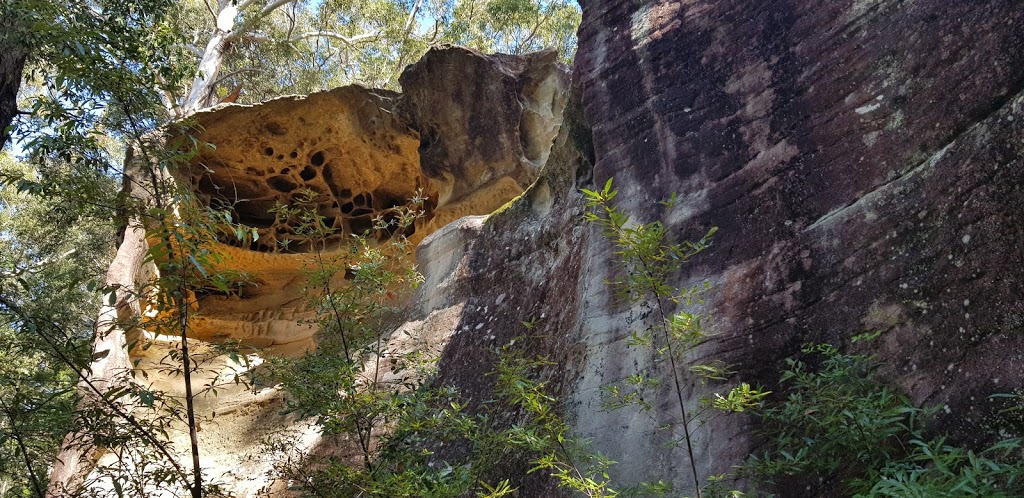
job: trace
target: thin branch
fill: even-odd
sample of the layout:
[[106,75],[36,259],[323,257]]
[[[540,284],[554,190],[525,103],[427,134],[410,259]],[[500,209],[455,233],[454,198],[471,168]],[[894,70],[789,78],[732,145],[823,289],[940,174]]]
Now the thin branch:
[[204,51],[192,44],[185,44],[184,48],[195,55],[200,58],[202,58]]
[[47,266],[57,261],[65,258],[76,252],[78,249],[72,249],[60,255],[48,257],[41,261],[37,262],[25,267],[19,268],[16,263],[13,271],[0,270],[0,277],[5,278],[16,278],[26,273],[33,274],[38,273],[44,269]]
[[316,38],[325,38],[338,40],[348,45],[353,45],[360,42],[370,40],[378,37],[380,32],[374,31],[364,33],[350,37],[348,37],[336,32],[324,31],[309,31],[292,36],[286,41],[291,42],[295,42],[303,39]]
[[433,33],[431,38],[429,42],[427,43],[432,47],[433,47],[439,35],[440,22],[436,19],[435,22]]
[[[45,494],[39,478],[33,466],[31,457],[28,450],[23,440],[24,431],[19,430],[17,426],[13,408],[7,406],[0,398],[0,406],[10,422],[10,427],[12,431],[11,435],[16,442],[24,458],[24,464],[28,473],[29,478],[38,498],[44,498]],[[18,393],[16,389],[15,393],[16,397]]]
[[[336,32],[324,31],[306,31],[281,40],[287,43],[293,43],[304,39],[319,38],[333,39],[341,41],[345,44],[351,46],[361,42],[373,39],[379,36],[379,32],[368,32],[349,37]],[[239,33],[237,36],[229,35],[229,37],[235,40],[239,40],[252,41],[264,43],[271,43],[280,41],[263,34],[253,33],[247,33],[243,34]]]
[[294,32],[296,26],[298,3],[293,3],[289,11],[286,11],[286,17],[288,18],[289,24],[287,31],[286,37],[290,38]]
[[209,3],[208,0],[204,0],[204,3],[208,11],[211,15],[215,23],[217,19],[217,16],[212,7]]
[[239,70],[233,71],[220,77],[212,86],[215,87],[221,83],[231,78],[240,74],[251,72],[261,73],[265,73],[266,71],[262,69],[256,68],[244,68]]
[[61,331],[62,335],[66,335],[59,325],[44,318],[36,317],[24,311],[16,304],[0,296],[0,303],[6,307],[17,317],[25,323],[32,323],[36,327],[29,329],[47,344],[59,361],[75,372],[79,380],[96,398],[89,398],[90,401],[98,401],[127,423],[143,438],[148,440],[167,460],[180,477],[185,479],[187,475],[175,458],[171,456],[168,450],[150,431],[146,430],[138,420],[119,406],[116,402],[106,397],[105,391],[100,389],[90,378],[86,373],[88,368],[83,369],[60,348],[39,326]]
[[[177,292],[177,301],[179,305],[179,315],[186,408],[190,438],[193,469],[193,483],[190,490],[193,498],[202,498],[202,476],[199,455],[196,420],[195,419],[194,396],[192,391],[190,361],[187,338],[188,314],[188,306],[183,304],[185,294],[184,287],[184,278],[179,281],[180,286]],[[161,187],[162,183],[153,167],[153,162],[140,140],[140,147],[146,160],[146,171],[149,175],[154,191],[153,200],[159,214],[157,218],[161,226],[164,230],[161,236],[168,249],[167,259],[173,262],[179,254],[171,243],[171,235],[177,224],[167,223],[167,216],[163,201],[168,195]],[[130,113],[127,117],[135,136],[142,136],[139,124]],[[178,265],[179,272],[184,266],[183,260]]]
[[[537,32],[542,25],[549,20],[552,14],[552,8],[549,8],[542,18],[540,18],[536,24],[535,24],[526,38],[521,42],[517,48],[517,52],[524,49],[522,48],[529,44],[535,36]],[[527,46],[524,50],[530,50]]]
[[398,59],[395,69],[390,81],[396,81],[400,75],[404,67],[405,59],[407,52],[405,46],[408,41],[411,34],[414,21],[417,14],[422,4],[422,0],[417,0],[407,19],[402,41],[400,47],[401,54]]
[[206,101],[212,101],[217,87],[223,82],[230,78],[246,72],[252,72],[265,73],[265,70],[254,68],[242,68],[244,69],[237,70],[222,76],[216,80],[213,84],[211,84],[208,92],[205,98]]
[[181,111],[179,105],[178,107],[177,99],[168,88],[169,86],[164,78],[157,72],[153,71],[159,86],[159,91],[166,108],[173,118],[177,119],[181,117]]
[[[188,422],[193,469],[194,484],[191,490],[193,498],[202,498],[202,479],[197,432],[198,428],[195,416],[194,397],[191,381],[190,359],[188,341],[188,316],[189,306],[183,302],[186,295],[186,282],[182,276],[179,280],[179,288],[175,294],[179,305],[179,320],[184,383],[185,387],[186,411]],[[184,267],[184,260],[178,262],[180,268]]]
[[245,34],[239,34],[236,36],[232,36],[232,40],[250,41],[264,43],[272,43],[276,41],[276,40],[268,36],[260,34],[252,33],[247,33]]
[[[260,12],[259,15],[261,18],[266,16],[282,6],[297,0],[274,0],[266,5]],[[246,5],[250,4],[255,0],[246,0],[242,3]],[[239,9],[244,8],[240,4]]]

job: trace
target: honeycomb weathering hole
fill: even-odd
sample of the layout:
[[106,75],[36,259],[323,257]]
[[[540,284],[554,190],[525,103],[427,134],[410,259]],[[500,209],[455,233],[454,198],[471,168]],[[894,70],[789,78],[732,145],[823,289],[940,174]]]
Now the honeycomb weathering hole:
[[312,155],[310,160],[312,165],[317,166],[322,166],[325,160],[323,152],[319,151]]
[[300,173],[300,177],[305,181],[309,181],[316,177],[316,171],[310,166],[306,166]]
[[272,147],[267,147],[264,151],[264,153],[268,156],[273,156],[275,151],[274,150]]
[[286,193],[294,190],[299,186],[287,177],[278,175],[268,178],[267,181],[268,185],[275,190]]
[[371,217],[367,216],[361,216],[356,218],[352,218],[349,223],[350,223],[351,234],[361,235],[373,229],[374,225]]

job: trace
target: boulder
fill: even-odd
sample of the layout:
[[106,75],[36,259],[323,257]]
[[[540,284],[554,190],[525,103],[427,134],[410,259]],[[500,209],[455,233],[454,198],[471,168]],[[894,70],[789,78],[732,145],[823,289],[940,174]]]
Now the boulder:
[[[561,122],[568,84],[568,72],[561,69],[556,51],[550,50],[519,56],[485,55],[458,47],[449,47],[431,50],[420,61],[406,69],[400,79],[403,91],[401,104],[404,112],[420,133],[420,156],[423,174],[434,182],[440,192],[437,212],[428,225],[434,229],[463,216],[489,213],[520,193],[535,180],[547,159]],[[467,81],[487,82],[468,86]]]
[[454,46],[433,50],[402,74],[403,93],[349,86],[306,96],[289,96],[254,105],[225,105],[195,114],[197,140],[213,146],[201,148],[180,176],[205,204],[229,210],[234,221],[255,228],[256,237],[225,238],[215,247],[225,260],[223,270],[246,271],[251,281],[239,294],[227,296],[198,289],[198,312],[192,323],[197,339],[236,339],[257,347],[273,347],[278,354],[298,354],[312,346],[313,327],[301,290],[305,285],[303,271],[313,247],[294,222],[276,215],[275,207],[295,204],[311,191],[315,196],[312,206],[334,232],[320,249],[332,254],[346,250],[350,235],[369,233],[377,241],[391,236],[391,230],[374,230],[374,221],[418,196],[424,197],[424,216],[406,235],[415,242],[460,216],[487,214],[518,195],[538,177],[560,124],[569,75],[552,50],[523,56],[487,55]]
[[[310,95],[285,97],[254,105],[226,104],[197,113],[189,124],[200,147],[173,179],[192,191],[199,203],[230,213],[231,221],[253,228],[240,237],[220,233],[203,247],[214,254],[207,270],[245,273],[229,293],[207,288],[190,288],[189,345],[196,370],[198,432],[205,472],[243,497],[269,492],[287,497],[284,482],[272,483],[273,466],[299,452],[339,453],[334,441],[321,441],[316,426],[281,415],[282,395],[276,388],[233,383],[235,376],[261,364],[265,355],[296,356],[316,346],[314,314],[305,295],[308,272],[316,257],[335,258],[348,252],[352,235],[366,235],[372,245],[393,236],[393,230],[373,228],[376,217],[386,219],[417,195],[424,197],[423,216],[406,234],[415,243],[455,219],[467,215],[485,215],[513,199],[538,178],[559,129],[569,73],[552,52],[515,56],[482,54],[468,49],[450,47],[432,51],[402,77],[403,93],[349,86]],[[175,398],[185,396],[179,373],[166,362],[176,356],[180,338],[134,329],[99,335],[93,384],[107,386],[115,375],[121,384],[130,376]],[[441,350],[462,310],[455,306],[409,320],[390,342],[395,351]],[[114,454],[70,444],[89,435],[76,433],[65,447],[66,462],[55,472],[49,491],[54,497],[79,484],[90,468],[116,461]],[[144,275],[143,281],[123,283],[124,289],[153,285],[143,226],[132,226],[121,247],[135,256],[117,268],[118,275]],[[311,195],[313,208],[335,232],[321,242],[306,236],[296,222],[276,214],[275,207],[299,203]],[[144,162],[140,156],[126,171],[126,193],[148,201],[149,175],[129,178]],[[188,430],[174,431],[170,441],[182,462],[190,462]],[[268,456],[264,439],[289,433],[289,451]],[[160,314],[148,303],[132,301],[127,322]],[[218,343],[238,340],[243,351],[235,355],[217,348]],[[168,148],[181,148],[180,133],[168,140]],[[118,360],[116,371],[106,367],[105,357]],[[142,345],[129,353],[128,344]],[[173,310],[160,311],[171,319]],[[339,274],[336,285],[345,285]]]

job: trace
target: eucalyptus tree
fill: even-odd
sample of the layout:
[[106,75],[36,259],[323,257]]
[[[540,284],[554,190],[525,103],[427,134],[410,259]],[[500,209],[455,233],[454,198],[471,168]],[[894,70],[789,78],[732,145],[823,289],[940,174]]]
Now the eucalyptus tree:
[[517,54],[548,48],[558,48],[568,62],[575,51],[575,30],[579,23],[579,8],[569,0],[219,0],[181,0],[180,29],[190,40],[185,48],[195,57],[197,72],[188,85],[164,96],[166,104],[180,117],[223,100],[259,101],[286,93],[307,93],[352,83],[381,88],[394,88],[405,66],[419,59],[430,47],[447,43],[463,45],[485,51]]

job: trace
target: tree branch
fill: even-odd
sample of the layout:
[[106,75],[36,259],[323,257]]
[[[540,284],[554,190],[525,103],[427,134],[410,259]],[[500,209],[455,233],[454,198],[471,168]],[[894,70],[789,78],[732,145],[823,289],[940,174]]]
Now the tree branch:
[[0,278],[16,278],[26,273],[33,274],[39,273],[47,266],[55,262],[63,259],[75,253],[78,249],[71,249],[62,254],[48,257],[38,262],[32,263],[23,267],[19,267],[14,263],[14,270],[0,270]]
[[218,85],[228,79],[243,73],[252,72],[267,72],[262,69],[256,68],[243,68],[223,75],[215,82],[214,86]]
[[[415,18],[422,4],[422,0],[417,0],[407,19],[402,41],[400,47],[400,54],[394,72],[389,81],[396,81],[404,68],[405,59],[407,52],[405,46],[408,41],[411,34]],[[435,20],[435,22],[435,28],[437,25]]]
[[[530,43],[537,33],[539,29],[543,24],[549,20],[552,14],[553,7],[549,7],[549,8],[533,27],[526,38],[521,42],[517,48],[517,52]],[[530,50],[527,46],[525,50]]]
[[264,70],[256,68],[242,68],[244,69],[237,70],[222,76],[217,80],[210,86],[210,91],[206,98],[209,100],[213,100],[213,93],[216,89],[218,85],[230,78],[237,75],[248,72],[265,72]]
[[353,45],[360,42],[370,40],[379,36],[379,32],[376,31],[364,33],[350,37],[348,37],[336,32],[324,31],[310,31],[294,35],[286,41],[291,42],[295,42],[303,39],[316,38],[326,38],[338,40],[348,45]]
[[[260,17],[264,17],[282,6],[297,0],[273,0],[264,7],[260,12]],[[245,0],[242,4],[250,4],[255,0]],[[243,8],[240,4],[239,9]]]
[[169,90],[169,86],[164,78],[157,72],[153,71],[158,84],[159,91],[166,108],[173,118],[177,119],[181,117],[181,111],[178,105],[176,96]]
[[204,52],[193,44],[185,44],[184,48],[195,55],[200,58],[203,56]]
[[211,15],[214,22],[216,22],[217,16],[213,9],[208,0],[204,0],[204,3],[208,11]]
[[[336,32],[324,31],[309,31],[297,34],[283,40],[284,42],[293,43],[304,39],[317,38],[327,38],[341,41],[347,45],[353,45],[365,41],[373,39],[379,36],[379,32],[369,32],[349,37]],[[234,39],[268,43],[272,43],[278,41],[264,34],[252,33],[246,34],[240,34]]]

